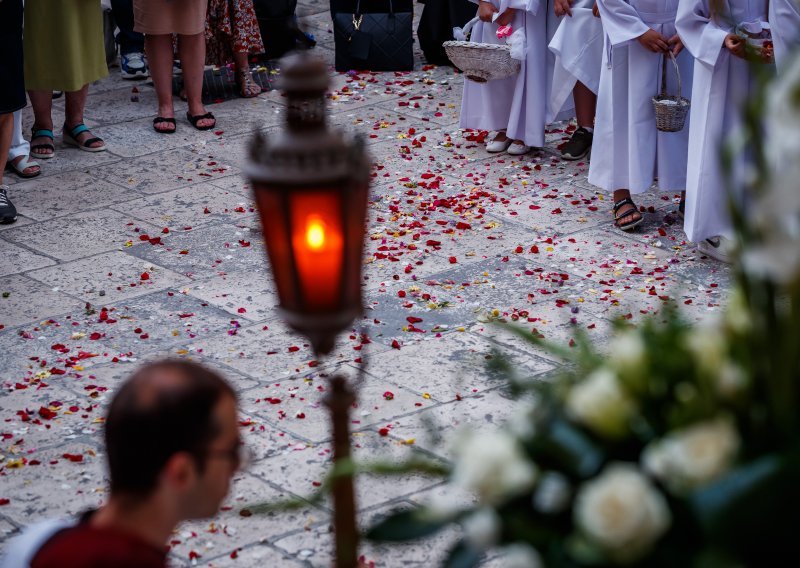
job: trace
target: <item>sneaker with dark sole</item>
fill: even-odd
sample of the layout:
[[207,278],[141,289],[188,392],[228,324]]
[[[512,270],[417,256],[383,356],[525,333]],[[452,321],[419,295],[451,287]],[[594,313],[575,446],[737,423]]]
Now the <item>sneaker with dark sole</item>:
[[591,150],[593,138],[593,133],[580,126],[573,134],[571,138],[563,147],[561,151],[563,159],[571,161],[578,160],[588,155]]
[[8,197],[7,192],[9,188],[5,185],[0,185],[0,224],[9,224],[15,222],[17,219],[17,211],[15,207]]
[[734,241],[723,236],[715,236],[704,240],[698,243],[697,248],[699,252],[705,255],[727,264],[732,264],[735,256],[735,251],[736,247]]
[[120,55],[120,63],[121,75],[123,79],[142,79],[147,78],[149,74],[144,54],[140,52],[131,52],[131,53]]

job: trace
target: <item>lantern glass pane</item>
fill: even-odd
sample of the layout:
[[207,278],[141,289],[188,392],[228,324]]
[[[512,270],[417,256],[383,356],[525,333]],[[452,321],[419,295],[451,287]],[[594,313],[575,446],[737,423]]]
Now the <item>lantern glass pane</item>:
[[342,276],[344,257],[345,237],[341,209],[341,192],[337,189],[306,190],[292,194],[290,198],[291,232],[291,244],[297,270],[299,287],[303,303],[307,312],[332,312],[340,309],[342,297]]
[[281,305],[287,309],[294,310],[298,308],[297,290],[291,256],[289,229],[286,223],[284,193],[281,188],[269,188],[262,186],[256,188],[255,194],[262,224],[262,229],[274,279]]

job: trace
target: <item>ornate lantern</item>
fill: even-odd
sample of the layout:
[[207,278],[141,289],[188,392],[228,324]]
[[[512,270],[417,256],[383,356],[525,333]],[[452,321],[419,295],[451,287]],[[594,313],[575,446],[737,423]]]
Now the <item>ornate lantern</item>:
[[[302,52],[285,58],[282,63],[281,87],[288,97],[287,128],[269,137],[256,133],[247,172],[253,186],[267,250],[278,293],[283,318],[292,328],[308,337],[317,355],[325,355],[332,350],[337,333],[348,327],[362,312],[361,273],[370,172],[370,163],[363,140],[328,128],[326,122],[325,93],[329,83],[327,66],[322,62]],[[332,485],[336,547],[336,567],[356,568],[358,539],[354,490],[352,475],[337,475]],[[331,388],[326,403],[331,412],[334,447],[333,464],[345,467],[350,458],[349,410],[356,399],[343,376],[329,378]]]

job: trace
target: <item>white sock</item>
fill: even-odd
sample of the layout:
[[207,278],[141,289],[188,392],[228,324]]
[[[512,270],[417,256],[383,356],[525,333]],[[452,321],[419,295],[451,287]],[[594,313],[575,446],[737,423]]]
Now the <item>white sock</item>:
[[590,133],[593,133],[593,127],[580,127],[579,125],[579,128],[583,128],[585,130]]

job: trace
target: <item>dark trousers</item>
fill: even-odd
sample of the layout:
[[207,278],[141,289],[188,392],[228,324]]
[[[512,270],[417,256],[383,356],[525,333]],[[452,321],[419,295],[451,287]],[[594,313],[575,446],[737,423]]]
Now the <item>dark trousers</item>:
[[134,52],[144,52],[144,38],[143,34],[134,31],[133,0],[111,0],[112,14],[119,31],[115,38],[120,47],[120,53],[123,55]]

